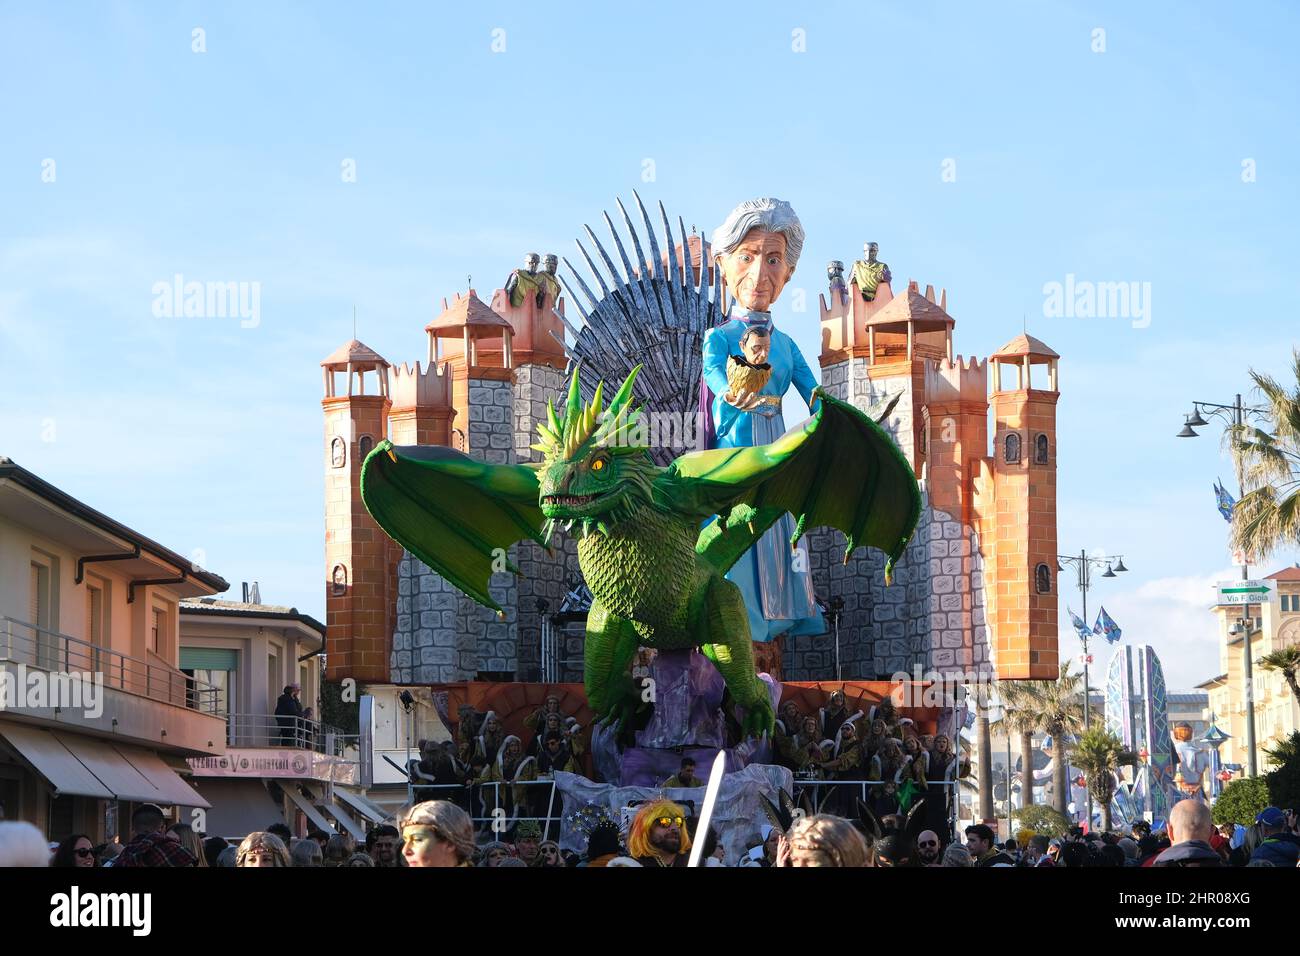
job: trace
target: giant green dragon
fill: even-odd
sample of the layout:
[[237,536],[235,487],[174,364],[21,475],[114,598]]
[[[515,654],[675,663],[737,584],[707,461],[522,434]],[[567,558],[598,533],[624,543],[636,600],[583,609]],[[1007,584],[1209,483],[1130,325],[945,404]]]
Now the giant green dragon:
[[640,408],[633,404],[636,367],[604,410],[602,381],[589,405],[581,401],[578,369],[574,369],[562,419],[548,401],[547,421],[538,425],[542,462],[511,465],[485,463],[443,446],[397,446],[382,440],[365,459],[360,482],[363,501],[379,525],[408,551],[478,603],[500,612],[488,589],[493,570],[517,571],[504,557],[507,548],[526,538],[547,547],[557,526],[576,536],[581,569],[593,597],[586,628],[584,684],[594,713],[622,724],[640,703],[640,691],[628,673],[637,648],[699,649],[718,667],[733,701],[744,708],[743,729],[754,736],[772,729],[774,716],[766,688],[755,674],[748,621],[740,590],[723,576],[780,516],[788,511],[797,521],[791,547],[806,530],[828,525],[846,533],[845,560],[858,546],[871,545],[888,554],[887,575],[912,534],[921,508],[917,482],[904,456],[875,420],[819,390],[816,413],[768,445],[691,452],[660,468],[650,458]]

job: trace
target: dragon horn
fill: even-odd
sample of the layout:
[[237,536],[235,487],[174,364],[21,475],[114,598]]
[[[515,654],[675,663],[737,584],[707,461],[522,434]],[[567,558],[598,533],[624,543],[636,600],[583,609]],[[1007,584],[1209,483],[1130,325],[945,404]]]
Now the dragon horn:
[[582,411],[580,396],[580,365],[575,365],[565,408],[565,414],[564,431],[567,433],[578,424]]

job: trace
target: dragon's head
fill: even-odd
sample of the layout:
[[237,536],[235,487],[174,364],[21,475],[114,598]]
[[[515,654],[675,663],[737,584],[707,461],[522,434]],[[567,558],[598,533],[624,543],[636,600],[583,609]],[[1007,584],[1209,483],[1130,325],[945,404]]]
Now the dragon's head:
[[613,524],[629,517],[638,506],[652,502],[652,484],[658,471],[648,454],[639,420],[641,412],[631,404],[632,388],[639,366],[631,372],[602,415],[603,382],[598,384],[591,405],[582,405],[579,389],[579,371],[575,367],[562,423],[550,401],[547,405],[548,421],[537,425],[540,441],[532,447],[545,455],[539,469],[540,507],[547,520],[545,531],[547,541],[558,524],[571,532],[576,525],[584,536],[594,531],[607,533]]

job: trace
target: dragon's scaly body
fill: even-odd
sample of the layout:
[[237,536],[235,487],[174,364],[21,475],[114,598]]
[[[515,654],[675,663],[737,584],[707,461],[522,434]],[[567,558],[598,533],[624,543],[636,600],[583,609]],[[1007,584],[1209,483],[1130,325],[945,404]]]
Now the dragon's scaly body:
[[486,586],[511,543],[526,537],[547,545],[557,525],[577,536],[580,565],[593,597],[585,638],[585,685],[590,705],[599,715],[626,718],[641,700],[628,672],[638,646],[672,650],[699,646],[720,670],[733,700],[745,709],[744,728],[756,734],[771,728],[774,716],[766,689],[754,671],[748,619],[741,592],[724,574],[780,516],[788,511],[798,517],[796,535],[821,524],[846,532],[846,555],[865,542],[899,557],[919,515],[919,493],[909,465],[876,423],[851,407],[823,395],[813,417],[770,445],[690,453],[661,468],[651,461],[632,396],[634,369],[604,412],[600,384],[590,405],[583,407],[575,370],[562,420],[548,404],[548,422],[538,425],[543,462],[525,465],[489,465],[443,447],[377,445],[362,467],[362,498],[379,524],[410,551],[480,603],[498,609]]

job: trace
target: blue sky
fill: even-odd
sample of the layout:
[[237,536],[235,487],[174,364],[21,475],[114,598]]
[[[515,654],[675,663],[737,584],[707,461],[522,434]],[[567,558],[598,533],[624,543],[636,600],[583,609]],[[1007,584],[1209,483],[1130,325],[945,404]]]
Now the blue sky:
[[[66,490],[235,581],[259,579],[265,599],[323,613],[321,358],[351,336],[354,305],[362,339],[394,362],[423,357],[423,326],[470,275],[485,299],[526,251],[569,253],[580,228],[633,189],[709,232],[738,200],[766,193],[794,202],[809,236],[792,289],[807,289],[810,311],[776,313],[810,358],[819,351],[814,309],[827,259],[853,260],[865,239],[876,239],[900,289],[908,278],[948,288],[959,353],[986,355],[1027,327],[1061,353],[1060,547],[1123,553],[1132,573],[1093,590],[1130,637],[1156,646],[1173,686],[1185,687],[1218,673],[1208,583],[1228,573],[1224,523],[1212,507],[1211,482],[1232,473],[1214,438],[1174,440],[1192,398],[1223,401],[1248,388],[1248,367],[1283,373],[1295,340],[1298,159],[1296,11],[1264,2],[1229,14],[1213,4],[899,3],[634,6],[482,3],[472,11],[450,5],[122,3],[0,6],[0,451]],[[153,286],[178,274],[197,281],[260,283],[260,320],[155,317]],[[1044,317],[1045,283],[1081,280],[1150,283],[1150,320]]]

